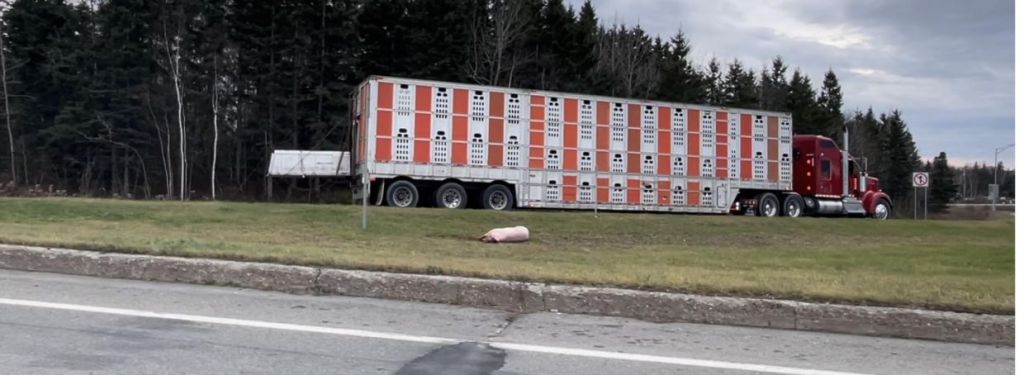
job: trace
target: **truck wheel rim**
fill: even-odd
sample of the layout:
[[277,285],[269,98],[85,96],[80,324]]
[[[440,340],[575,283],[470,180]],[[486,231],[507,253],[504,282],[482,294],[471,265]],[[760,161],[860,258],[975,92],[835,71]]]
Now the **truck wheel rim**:
[[888,215],[889,215],[888,208],[885,204],[878,204],[875,208],[875,212],[874,217],[877,219],[887,219]]
[[500,192],[493,192],[489,197],[488,201],[492,209],[500,210],[505,208],[507,204],[508,200],[504,193]]
[[407,207],[411,205],[413,199],[413,195],[410,189],[406,187],[398,187],[395,191],[393,195],[393,199],[396,205],[400,207]]
[[787,212],[788,216],[793,217],[799,217],[801,213],[801,209],[800,209],[799,205],[794,202],[791,202],[787,207]]
[[442,194],[442,201],[443,205],[447,208],[458,208],[461,204],[462,198],[460,193],[454,189],[446,189]]
[[765,202],[762,206],[765,216],[775,216],[777,208],[776,207],[773,203],[769,201],[770,202]]

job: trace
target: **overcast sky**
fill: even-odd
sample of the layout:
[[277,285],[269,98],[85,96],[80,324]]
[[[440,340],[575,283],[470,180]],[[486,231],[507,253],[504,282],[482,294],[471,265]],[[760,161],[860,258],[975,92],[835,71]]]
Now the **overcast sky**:
[[[758,71],[777,55],[781,55],[789,66],[810,75],[816,88],[820,88],[821,78],[830,66],[836,71],[843,89],[846,112],[873,107],[877,113],[900,109],[913,134],[923,159],[930,159],[944,150],[954,164],[977,161],[992,162],[994,148],[1012,143],[1014,138],[1014,6],[1013,0],[789,0],[592,0],[601,23],[640,24],[646,31],[666,39],[681,29],[690,39],[696,63],[703,65],[713,57],[726,62],[736,59]],[[1000,160],[1013,167],[1012,150],[1000,154]],[[577,12],[584,0],[566,0]]]

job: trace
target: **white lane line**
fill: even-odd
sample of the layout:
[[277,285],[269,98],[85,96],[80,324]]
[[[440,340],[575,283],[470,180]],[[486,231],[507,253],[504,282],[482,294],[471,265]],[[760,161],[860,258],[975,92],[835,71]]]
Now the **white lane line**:
[[182,314],[154,312],[150,311],[57,303],[0,298],[0,304],[7,305],[53,309],[115,315],[150,318],[175,320],[202,323],[293,331],[381,339],[434,344],[456,344],[463,341],[454,339],[398,334],[360,330],[282,323]]
[[[0,298],[0,305],[41,308],[125,316],[175,320],[201,323],[303,332],[423,343],[448,345],[463,342],[462,340],[448,338],[400,334],[350,329],[227,318],[115,308],[14,299]],[[854,373],[730,362],[603,351],[500,342],[484,342],[494,347],[506,350],[608,359],[721,369],[792,375],[861,375]]]

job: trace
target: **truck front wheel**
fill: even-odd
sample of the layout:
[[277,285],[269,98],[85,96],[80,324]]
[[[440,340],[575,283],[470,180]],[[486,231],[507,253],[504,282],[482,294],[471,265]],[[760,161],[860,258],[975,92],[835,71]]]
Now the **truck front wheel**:
[[873,218],[880,220],[885,220],[889,218],[891,214],[891,206],[888,202],[884,200],[879,201],[875,203]]
[[408,181],[400,180],[392,183],[387,189],[386,196],[388,205],[395,207],[414,207],[417,205],[419,197],[418,191],[415,185]]
[[761,194],[758,199],[757,215],[767,217],[778,217],[780,209],[778,198],[774,194],[765,192]]

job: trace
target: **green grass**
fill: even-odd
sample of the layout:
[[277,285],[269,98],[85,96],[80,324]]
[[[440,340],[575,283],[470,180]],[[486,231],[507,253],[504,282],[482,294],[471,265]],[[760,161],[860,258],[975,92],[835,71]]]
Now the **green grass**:
[[[1012,218],[983,221],[930,221],[846,219],[799,219],[657,214],[631,214],[541,211],[511,211],[371,208],[369,231],[359,231],[360,211],[358,206],[208,202],[159,202],[80,199],[0,199],[0,242],[156,254],[248,260],[378,270],[459,275],[727,295],[751,296],[1008,314],[1014,313],[1014,223]],[[531,241],[524,244],[481,244],[475,238],[492,227],[524,225],[531,229]]]

